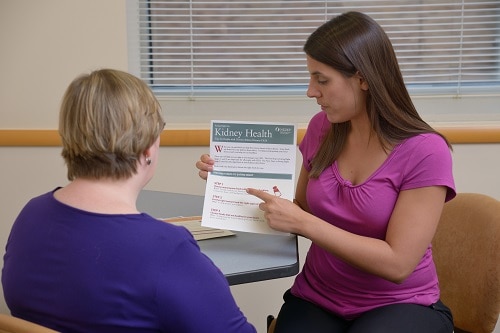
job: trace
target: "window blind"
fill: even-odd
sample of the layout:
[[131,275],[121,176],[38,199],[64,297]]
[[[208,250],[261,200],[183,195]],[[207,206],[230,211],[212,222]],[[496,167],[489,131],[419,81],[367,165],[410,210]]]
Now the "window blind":
[[309,34],[328,19],[347,11],[360,11],[372,16],[384,29],[393,43],[407,86],[414,91],[461,94],[465,91],[490,90],[500,92],[500,1],[457,0],[425,0],[405,1],[385,0],[351,1],[237,0],[216,1],[204,0],[139,0],[137,17],[139,30],[140,76],[156,91],[174,94],[207,95],[233,91],[259,94],[300,91],[302,95],[309,79],[302,47]]

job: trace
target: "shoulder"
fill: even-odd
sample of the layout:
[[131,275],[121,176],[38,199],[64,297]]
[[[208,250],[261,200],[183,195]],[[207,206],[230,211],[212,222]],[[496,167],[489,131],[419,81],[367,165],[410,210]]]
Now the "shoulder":
[[54,193],[59,187],[52,190],[50,191],[34,197],[27,202],[30,203],[39,203],[56,202],[55,198],[54,197]]
[[422,133],[406,139],[396,146],[395,149],[396,154],[403,164],[412,165],[423,163],[427,163],[446,162],[446,164],[451,163],[451,150],[444,138],[435,133]]
[[455,194],[455,186],[454,182],[451,151],[444,138],[435,133],[427,133],[414,136],[403,141],[396,149],[396,153],[397,157],[394,165],[398,167],[404,176],[404,182],[400,189],[409,189],[417,187],[441,185],[448,187],[447,200],[451,199]]
[[421,147],[430,148],[435,147],[438,149],[443,149],[450,150],[444,138],[439,135],[440,134],[434,133],[423,133],[411,137],[403,141],[402,144],[404,146],[408,149],[415,149]]
[[58,209],[60,205],[59,205],[57,200],[55,199],[53,194],[58,188],[32,198],[26,203],[20,212],[18,218],[26,215],[33,214],[37,214],[43,212],[48,212],[53,211]]
[[305,167],[309,170],[310,168],[310,162],[316,153],[324,137],[327,133],[330,128],[331,128],[331,124],[328,120],[324,112],[317,112],[311,119],[309,123],[305,134],[302,140],[299,145],[299,148],[303,156],[303,162]]
[[440,159],[451,160],[451,150],[444,138],[435,133],[422,133],[409,138],[400,143],[397,147],[400,156],[402,155],[414,162],[420,160],[433,156],[433,159]]

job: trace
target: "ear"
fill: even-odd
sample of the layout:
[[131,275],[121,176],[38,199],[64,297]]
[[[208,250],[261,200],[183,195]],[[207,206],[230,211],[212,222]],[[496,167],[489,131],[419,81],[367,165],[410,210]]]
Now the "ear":
[[153,150],[153,146],[150,147],[143,151],[142,156],[146,159],[152,156]]
[[155,153],[158,148],[160,144],[160,137],[158,137],[153,143],[150,147],[149,147],[141,154],[144,155],[145,157],[149,157]]
[[146,157],[150,157],[151,155],[151,148],[152,147],[148,148],[143,152],[143,156]]
[[355,76],[358,80],[360,88],[364,91],[368,91],[369,90],[369,86],[363,75],[359,72],[360,71],[356,72]]

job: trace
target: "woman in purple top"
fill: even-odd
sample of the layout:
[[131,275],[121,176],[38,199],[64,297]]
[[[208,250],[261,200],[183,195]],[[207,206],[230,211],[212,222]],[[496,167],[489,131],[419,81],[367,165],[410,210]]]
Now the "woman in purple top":
[[[277,318],[276,333],[306,332],[331,332],[449,333],[454,330],[451,312],[440,300],[438,279],[432,257],[431,244],[444,203],[455,196],[450,146],[446,139],[420,118],[408,94],[391,43],[382,28],[368,16],[354,11],[336,17],[319,27],[308,39],[304,47],[310,78],[307,96],[316,99],[322,110],[312,118],[300,146],[303,162],[296,189],[296,199],[292,202],[255,189],[247,189],[248,193],[264,200],[260,205],[271,228],[304,236],[312,241],[304,266],[291,288],[284,295],[284,303]],[[212,170],[213,160],[204,154],[197,163],[202,179]]]
[[26,319],[62,332],[124,333],[131,332],[213,332],[256,333],[255,328],[248,322],[235,303],[226,280],[222,273],[200,250],[196,242],[186,229],[165,223],[137,210],[136,200],[140,191],[149,181],[155,172],[159,151],[159,138],[164,126],[159,103],[145,83],[130,74],[105,68],[77,78],[69,85],[62,102],[59,129],[63,145],[62,155],[68,168],[69,184],[32,199],[23,209],[14,224],[8,240],[2,273],[2,282],[6,303],[14,316]]

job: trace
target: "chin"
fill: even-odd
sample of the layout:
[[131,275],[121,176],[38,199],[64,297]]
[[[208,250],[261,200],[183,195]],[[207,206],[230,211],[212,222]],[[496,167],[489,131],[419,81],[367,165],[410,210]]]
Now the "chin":
[[326,113],[327,118],[330,123],[342,123],[348,121],[346,120],[341,118],[335,115],[333,115]]

